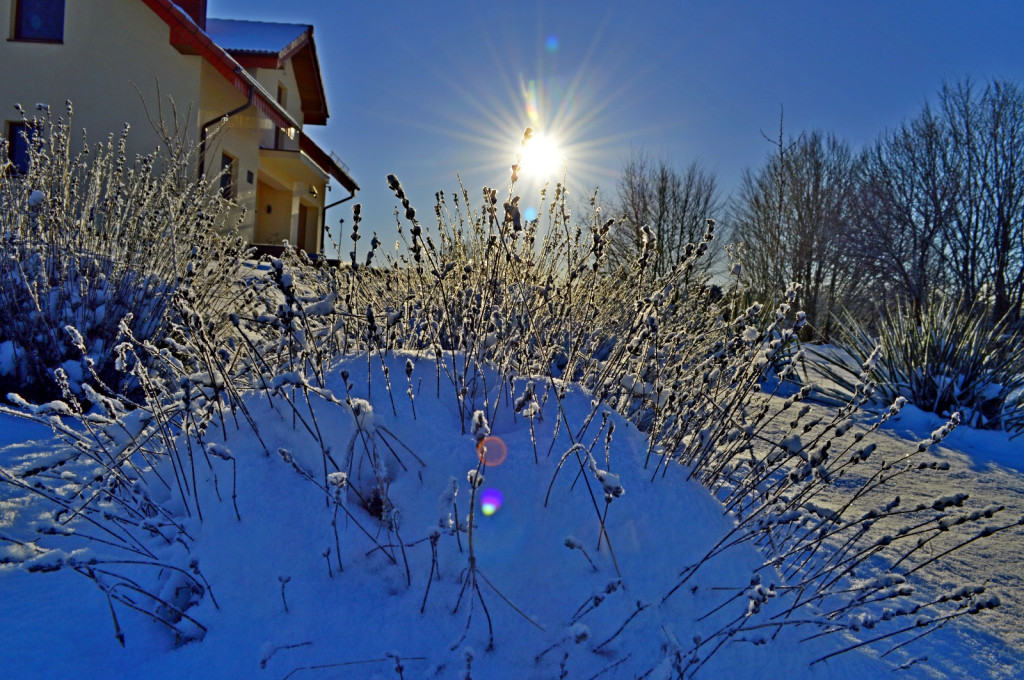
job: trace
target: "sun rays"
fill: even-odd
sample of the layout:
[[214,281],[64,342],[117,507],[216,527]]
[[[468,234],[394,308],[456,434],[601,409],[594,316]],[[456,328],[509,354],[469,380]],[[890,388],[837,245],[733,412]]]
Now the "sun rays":
[[[515,190],[525,201],[536,200],[543,185],[562,182],[573,196],[582,200],[598,187],[612,188],[618,173],[616,149],[641,131],[614,124],[618,103],[630,87],[634,74],[622,72],[620,59],[611,59],[602,47],[609,26],[605,20],[580,44],[550,30],[555,18],[539,18],[534,38],[524,42],[520,36],[488,30],[494,17],[477,16],[479,30],[467,32],[465,41],[450,46],[450,67],[430,67],[438,82],[451,93],[450,106],[432,111],[415,121],[406,122],[430,134],[449,138],[451,146],[431,162],[452,161],[467,186],[508,187],[517,152],[522,154]],[[534,137],[525,148],[519,145],[526,127],[534,128]],[[458,60],[462,54],[475,54],[472,60]]]
[[535,133],[520,146],[519,157],[519,172],[522,177],[544,180],[559,180],[566,171],[566,159],[559,143],[553,136],[540,133]]

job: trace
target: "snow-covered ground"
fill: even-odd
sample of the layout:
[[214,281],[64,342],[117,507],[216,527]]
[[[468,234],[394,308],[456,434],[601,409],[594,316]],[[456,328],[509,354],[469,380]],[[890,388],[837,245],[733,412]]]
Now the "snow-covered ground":
[[[684,587],[668,597],[683,571],[729,530],[730,521],[704,488],[685,480],[681,469],[655,481],[642,467],[647,446],[642,434],[616,417],[609,447],[600,416],[578,434],[593,406],[586,395],[571,387],[560,418],[552,393],[532,421],[499,407],[489,432],[508,448],[503,463],[481,468],[484,479],[474,495],[468,476],[480,463],[470,424],[459,416],[452,388],[429,361],[415,363],[415,411],[403,389],[393,389],[393,407],[378,366],[368,390],[365,359],[347,361],[353,397],[371,398],[374,414],[358,429],[351,408],[318,401],[311,410],[336,461],[353,461],[342,507],[333,504],[322,486],[322,450],[289,413],[253,397],[249,405],[263,442],[243,427],[223,442],[238,464],[236,517],[228,461],[216,459],[198,474],[203,521],[186,520],[206,595],[186,613],[208,629],[203,639],[178,646],[165,629],[120,604],[113,605],[126,645],[117,644],[109,601],[93,583],[66,566],[50,573],[29,573],[14,564],[0,564],[0,647],[4,677],[131,678],[556,678],[673,678],[673,662],[702,639],[700,678],[860,678],[889,676],[894,667],[925,656],[895,677],[1015,678],[1024,675],[1022,532],[1007,532],[966,549],[933,574],[938,583],[986,582],[1004,603],[996,612],[961,619],[882,661],[865,649],[811,663],[853,642],[839,633],[800,643],[812,630],[800,627],[743,631],[710,656],[722,626],[743,618],[751,600],[750,572],[762,562],[749,546],[739,546],[701,566]],[[960,428],[928,456],[950,462],[949,471],[907,476],[917,486],[897,489],[909,499],[962,490],[1017,517],[1024,509],[1024,440]],[[13,541],[54,547],[59,539],[32,535],[34,525],[47,526],[40,500],[0,483],[0,560],[30,549]],[[33,423],[0,415],[0,465],[16,471],[31,468],[56,447],[48,430]],[[877,434],[879,456],[896,455],[935,429],[937,418],[909,408]],[[383,478],[393,510],[382,523],[357,501]],[[193,579],[143,565],[121,566],[135,579],[160,578],[182,587]],[[89,466],[73,464],[60,472],[69,485],[89,474]],[[593,464],[573,451],[573,444],[596,442]],[[79,547],[93,557],[109,557],[101,543],[85,540]],[[611,491],[620,483],[625,495],[612,498],[607,514],[599,477]],[[391,377],[403,375],[405,357],[392,357]],[[347,391],[336,373],[329,386],[339,396]],[[491,439],[487,456],[501,447]],[[450,531],[456,517],[464,530]]]
[[[967,576],[975,583],[986,583],[1001,598],[1002,606],[982,617],[971,617],[964,626],[940,631],[936,643],[947,641],[950,653],[946,655],[952,664],[958,653],[967,657],[956,660],[969,668],[980,658],[990,663],[993,676],[1011,678],[1024,676],[1024,532],[1015,531],[991,541],[982,541],[935,564],[926,580],[936,584],[952,583],[960,576]],[[1024,515],[1024,437],[1010,440],[1007,434],[961,427],[956,430],[939,446],[926,452],[925,458],[945,461],[950,464],[949,472],[929,471],[929,475],[913,476],[918,488],[906,488],[906,494],[924,496],[945,488],[950,493],[968,493],[976,503],[1004,505],[1003,515],[1011,519]],[[933,415],[910,408],[883,434],[896,438],[922,437],[935,428],[940,419]],[[941,654],[934,664],[942,668]]]
[[[921,581],[927,584],[930,593],[966,582],[983,584],[1000,598],[1002,606],[981,616],[968,617],[928,635],[912,654],[929,657],[915,666],[915,676],[941,678],[1024,678],[1024,596],[1024,532],[1018,530],[984,540],[953,553],[923,569]],[[883,492],[886,499],[898,494],[904,507],[941,496],[966,493],[968,507],[1005,506],[1000,514],[1011,521],[1024,515],[1024,438],[1010,439],[1006,433],[977,430],[961,426],[940,444],[914,456],[921,463],[949,463],[949,470],[925,469],[893,481]],[[946,421],[909,405],[883,427],[867,437],[878,445],[877,462],[891,461],[914,450],[914,446]],[[845,500],[844,492],[857,487],[878,465],[855,467],[832,485],[829,500],[838,505]],[[941,552],[955,542],[941,539],[933,541],[930,554]],[[830,412],[829,406],[813,406],[809,419]],[[864,511],[872,504],[864,501]]]

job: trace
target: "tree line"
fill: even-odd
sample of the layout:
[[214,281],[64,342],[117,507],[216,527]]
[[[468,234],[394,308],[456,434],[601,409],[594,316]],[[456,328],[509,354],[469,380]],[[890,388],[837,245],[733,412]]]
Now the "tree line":
[[844,311],[867,323],[883,307],[897,302],[918,316],[936,294],[968,304],[982,304],[994,319],[1020,320],[1024,303],[1024,91],[1014,82],[994,80],[981,84],[965,80],[943,86],[935,101],[859,150],[830,133],[814,129],[784,140],[781,129],[774,149],[760,168],[745,170],[736,194],[723,201],[715,173],[695,162],[679,172],[668,162],[634,151],[618,181],[615,209],[619,220],[612,235],[612,266],[623,265],[637,248],[644,224],[657,238],[653,274],[664,273],[685,252],[686,244],[699,242],[706,217],[720,217],[730,242],[740,243],[741,278],[755,297],[769,296],[795,282],[802,285],[802,302],[818,339],[829,339],[837,329],[837,319]]

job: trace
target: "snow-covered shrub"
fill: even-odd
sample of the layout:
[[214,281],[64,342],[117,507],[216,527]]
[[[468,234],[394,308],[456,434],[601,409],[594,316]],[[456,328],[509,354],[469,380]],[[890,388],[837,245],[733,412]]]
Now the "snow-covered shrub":
[[1021,396],[1024,391],[1024,321],[1013,321],[1007,318],[993,322],[989,309],[983,304],[933,297],[916,321],[911,311],[898,303],[880,315],[876,336],[848,316],[842,326],[841,345],[853,361],[846,361],[837,354],[820,353],[826,361],[821,370],[841,388],[850,391],[862,372],[867,372],[875,382],[874,401],[886,405],[902,395],[919,408],[947,417],[960,411],[965,424],[975,427],[1020,432],[1024,427]]
[[40,396],[59,394],[52,371],[62,366],[74,386],[94,371],[107,382],[115,378],[113,350],[122,321],[141,340],[160,336],[173,294],[185,287],[196,304],[216,305],[216,288],[222,283],[232,252],[240,246],[215,235],[212,228],[222,216],[221,202],[205,182],[190,180],[192,155],[173,149],[159,150],[147,156],[129,159],[125,150],[127,130],[98,144],[73,139],[70,102],[66,121],[42,106],[38,116],[25,121],[29,132],[27,169],[22,173],[9,162],[6,142],[0,139],[0,238],[3,246],[0,275],[0,395],[12,390]]
[[[186,289],[170,297],[166,336],[153,341],[125,327],[115,359],[137,386],[131,394],[109,394],[86,383],[87,413],[69,388],[61,401],[22,407],[24,415],[52,424],[74,445],[62,455],[26,470],[0,470],[4,483],[52,503],[55,515],[39,523],[48,532],[69,515],[82,534],[45,533],[23,552],[27,561],[45,561],[51,542],[91,540],[94,527],[109,529],[91,549],[122,551],[101,573],[82,554],[61,561],[116,595],[118,605],[139,607],[184,640],[203,636],[198,613],[213,596],[193,552],[204,534],[276,521],[277,505],[293,507],[291,532],[315,537],[312,559],[320,576],[345,578],[346,560],[380,559],[381,574],[395,589],[424,587],[419,613],[456,576],[456,597],[442,611],[466,621],[451,652],[486,625],[488,649],[508,630],[491,625],[499,608],[516,621],[539,627],[476,554],[483,541],[475,502],[491,472],[491,436],[528,419],[530,452],[515,464],[544,474],[547,488],[518,490],[584,522],[587,544],[562,533],[558,544],[582,552],[588,575],[601,563],[604,582],[575,610],[552,615],[567,631],[625,583],[658,583],[654,599],[628,601],[589,652],[575,650],[588,635],[558,633],[537,651],[536,664],[551,650],[597,659],[608,670],[630,659],[603,657],[644,621],[667,636],[659,653],[630,660],[630,677],[670,666],[675,676],[693,677],[729,643],[760,645],[799,626],[811,637],[873,631],[874,640],[891,646],[997,604],[973,586],[918,602],[908,581],[934,561],[974,541],[1019,527],[1017,519],[989,523],[1003,508],[970,507],[960,495],[900,502],[885,484],[909,474],[941,474],[943,467],[919,455],[950,432],[958,417],[897,457],[880,461],[867,437],[904,405],[899,399],[877,419],[858,413],[876,388],[864,375],[841,408],[823,414],[808,403],[809,386],[784,399],[776,392],[800,360],[788,347],[804,322],[795,285],[770,306],[755,302],[736,284],[716,293],[694,265],[705,249],[696,243],[665,277],[647,277],[649,250],[638,251],[632,278],[602,268],[610,226],[594,203],[585,222],[571,218],[569,197],[561,185],[549,192],[538,220],[525,220],[512,186],[504,197],[487,187],[477,208],[466,191],[436,197],[433,226],[425,227],[395,176],[387,179],[401,207],[405,251],[384,255],[376,236],[360,255],[360,209],[354,208],[351,260],[342,268],[323,266],[292,250],[266,260],[238,281],[232,308],[204,308]],[[666,493],[656,508],[666,544],[687,544],[694,508],[675,506],[667,488],[696,480],[722,502],[703,519],[728,519],[722,538],[689,564],[657,564],[649,571],[625,573],[614,551],[635,493]],[[736,546],[757,546],[761,557],[741,567],[742,579],[719,584],[717,568]],[[251,496],[282,474],[310,495],[271,499],[273,511]],[[416,406],[431,398],[431,416],[454,418],[462,435],[431,442],[434,423],[418,421]],[[286,611],[303,585],[288,572],[271,585]],[[677,638],[666,629],[676,611],[690,612],[694,635]],[[421,494],[425,479],[432,483],[429,507],[413,516],[408,495]],[[613,456],[615,437],[632,437],[628,462]],[[625,419],[639,426],[646,439],[622,432]],[[305,553],[287,554],[288,569],[298,569]],[[68,427],[53,415],[72,415],[82,427]],[[859,643],[842,642],[835,653],[856,649]],[[135,573],[138,560],[150,568],[147,576]],[[395,435],[399,422],[412,436]]]

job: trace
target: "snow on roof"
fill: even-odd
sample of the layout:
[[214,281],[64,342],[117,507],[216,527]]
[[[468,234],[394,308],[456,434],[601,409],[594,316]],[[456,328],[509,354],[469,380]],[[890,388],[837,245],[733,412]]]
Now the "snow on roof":
[[311,29],[310,25],[209,18],[207,21],[206,32],[217,45],[230,52],[258,53],[279,55],[285,52]]

